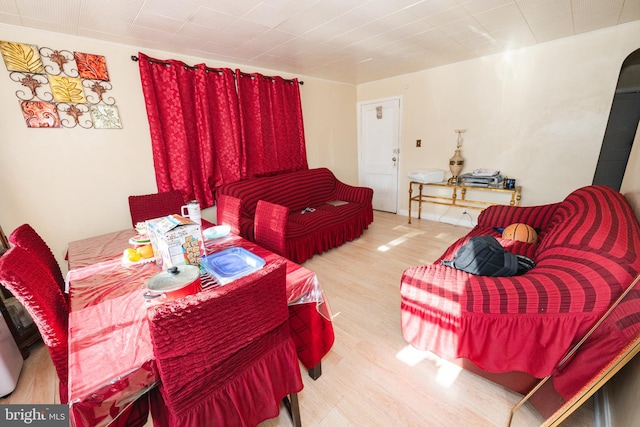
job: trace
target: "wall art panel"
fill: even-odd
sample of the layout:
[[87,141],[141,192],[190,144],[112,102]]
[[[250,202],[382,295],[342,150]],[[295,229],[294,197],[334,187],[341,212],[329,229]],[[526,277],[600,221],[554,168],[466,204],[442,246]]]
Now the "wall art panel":
[[41,47],[18,42],[0,41],[0,51],[11,80],[17,84],[15,92],[27,127],[32,128],[57,127],[68,128],[121,129],[122,125],[115,99],[108,94],[113,88],[109,76],[105,57],[100,55]]

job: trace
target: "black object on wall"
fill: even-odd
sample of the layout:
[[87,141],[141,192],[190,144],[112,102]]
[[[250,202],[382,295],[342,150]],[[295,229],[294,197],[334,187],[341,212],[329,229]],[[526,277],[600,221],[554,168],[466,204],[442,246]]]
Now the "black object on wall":
[[623,63],[613,101],[610,114],[593,180],[593,184],[607,185],[617,191],[620,190],[640,118],[640,48],[629,55]]

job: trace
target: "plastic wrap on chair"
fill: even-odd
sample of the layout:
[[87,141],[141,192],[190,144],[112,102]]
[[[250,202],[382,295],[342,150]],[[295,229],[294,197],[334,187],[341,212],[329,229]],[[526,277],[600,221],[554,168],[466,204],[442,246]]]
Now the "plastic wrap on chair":
[[287,256],[286,238],[286,229],[289,212],[289,208],[261,200],[257,204],[255,218],[255,239],[258,244],[282,256]]
[[242,205],[242,200],[229,195],[219,194],[217,201],[217,223],[231,226],[231,233],[253,240],[254,233],[253,228],[253,222],[241,215]]

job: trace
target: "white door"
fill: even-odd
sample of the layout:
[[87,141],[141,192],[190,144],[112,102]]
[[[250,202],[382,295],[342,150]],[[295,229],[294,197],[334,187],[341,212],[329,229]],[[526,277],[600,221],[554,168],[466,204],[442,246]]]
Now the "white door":
[[374,189],[373,202],[373,209],[395,213],[397,212],[398,187],[399,146],[400,132],[400,98],[370,101],[360,104],[359,111],[359,176],[360,184]]

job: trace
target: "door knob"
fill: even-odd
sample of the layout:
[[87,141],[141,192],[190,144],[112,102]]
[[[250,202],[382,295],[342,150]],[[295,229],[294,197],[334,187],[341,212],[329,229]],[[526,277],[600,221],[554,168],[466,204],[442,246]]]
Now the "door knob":
[[393,161],[395,162],[397,160],[396,157],[393,157],[392,160]]

